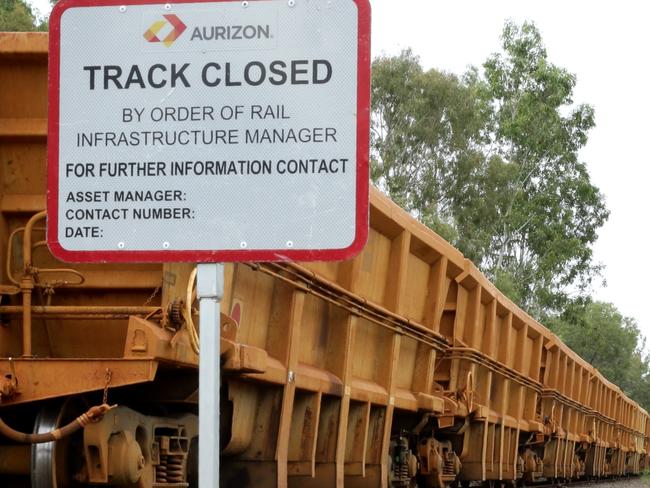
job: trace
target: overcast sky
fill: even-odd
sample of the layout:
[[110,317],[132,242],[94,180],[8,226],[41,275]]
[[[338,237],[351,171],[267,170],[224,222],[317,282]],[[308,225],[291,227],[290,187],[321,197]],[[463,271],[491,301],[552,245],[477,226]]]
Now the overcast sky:
[[[422,0],[371,0],[373,15],[372,31],[373,55],[398,53],[409,46],[420,57],[425,68],[435,68],[460,74],[470,65],[479,65],[500,46],[499,37],[504,21],[509,18],[519,22],[530,19],[537,24],[545,41],[550,61],[576,74],[577,78],[574,100],[578,103],[589,103],[595,107],[597,127],[591,131],[588,144],[580,156],[588,165],[593,181],[605,195],[611,214],[608,222],[601,231],[595,249],[595,259],[606,266],[604,274],[608,287],[596,286],[595,297],[614,303],[624,315],[634,317],[646,337],[650,337],[650,269],[648,217],[650,188],[648,184],[650,153],[648,149],[650,104],[649,51],[650,45],[649,12],[646,2],[625,0],[614,2],[540,0],[536,1],[516,0],[452,0],[444,1]],[[49,9],[48,0],[34,0],[34,4],[44,13]]]

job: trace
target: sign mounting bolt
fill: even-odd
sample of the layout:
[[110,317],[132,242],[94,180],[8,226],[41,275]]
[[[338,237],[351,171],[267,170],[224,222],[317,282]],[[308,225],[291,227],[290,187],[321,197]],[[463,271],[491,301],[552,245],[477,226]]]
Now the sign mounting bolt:
[[122,13],[126,12],[127,9],[126,6],[123,5],[119,7],[119,11]]
[[249,2],[247,1],[243,1],[242,3],[242,7],[245,8],[247,8],[249,4]]
[[295,0],[288,0],[288,6],[290,7],[294,7],[295,5]]
[[165,3],[164,9],[167,10],[171,10],[171,4],[167,3],[166,5]]
[[170,243],[168,241],[164,241],[162,245],[164,249],[168,249],[170,247]]
[[292,248],[294,244],[293,245],[293,241],[290,240],[286,242],[286,247],[291,248]]
[[125,247],[125,243],[123,242],[118,242],[117,246],[119,249],[123,249]]
[[247,243],[244,241],[243,241],[240,243],[240,247],[243,249],[247,248]]

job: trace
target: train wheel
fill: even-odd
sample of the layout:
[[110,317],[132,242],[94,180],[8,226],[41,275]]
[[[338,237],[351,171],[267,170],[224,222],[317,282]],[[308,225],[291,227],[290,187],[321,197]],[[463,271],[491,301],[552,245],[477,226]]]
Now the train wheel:
[[[79,431],[71,436],[58,441],[31,445],[31,488],[68,488],[82,485],[74,481],[74,475],[81,470],[83,463],[83,431]],[[62,401],[49,402],[42,407],[36,418],[33,433],[46,433],[66,424],[88,409],[88,405],[79,398],[68,398]]]

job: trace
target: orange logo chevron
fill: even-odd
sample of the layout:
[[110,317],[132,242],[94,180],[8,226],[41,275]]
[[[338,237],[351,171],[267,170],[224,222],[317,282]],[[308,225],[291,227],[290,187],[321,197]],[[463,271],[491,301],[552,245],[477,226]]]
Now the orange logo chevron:
[[[143,35],[148,42],[162,42],[166,47],[170,47],[181,35],[187,28],[185,24],[174,14],[162,15],[167,20],[155,21]],[[168,23],[173,27],[172,31],[161,40],[158,36],[160,32]]]

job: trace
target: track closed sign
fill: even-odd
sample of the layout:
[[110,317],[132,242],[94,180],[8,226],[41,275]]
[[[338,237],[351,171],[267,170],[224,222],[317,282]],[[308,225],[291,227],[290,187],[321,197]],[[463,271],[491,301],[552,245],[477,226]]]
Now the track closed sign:
[[120,4],[112,1],[62,0],[51,18],[49,151],[48,242],[55,255],[69,261],[200,261],[344,259],[361,250],[367,236],[369,96],[369,7],[366,0],[282,0]]

